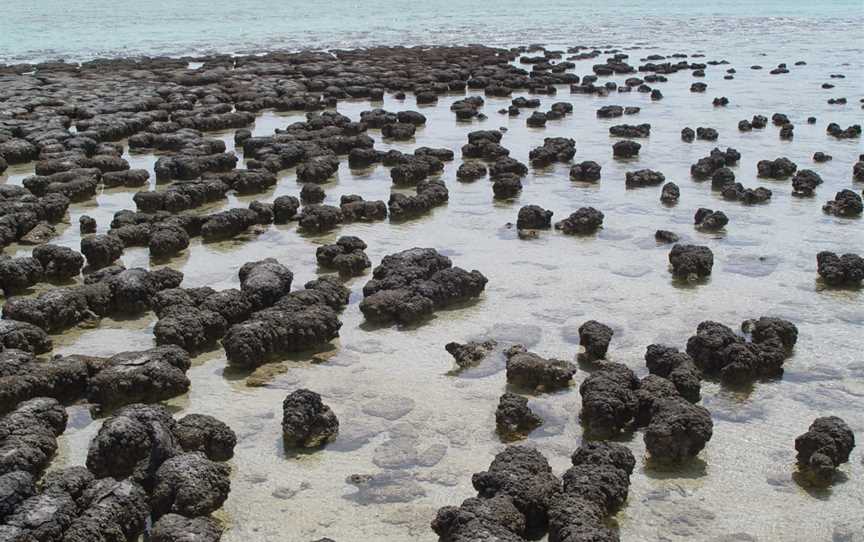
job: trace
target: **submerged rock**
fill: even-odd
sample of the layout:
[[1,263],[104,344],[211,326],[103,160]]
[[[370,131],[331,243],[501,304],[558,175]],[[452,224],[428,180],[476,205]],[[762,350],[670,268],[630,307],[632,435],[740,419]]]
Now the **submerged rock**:
[[573,363],[563,360],[543,358],[536,354],[530,352],[523,346],[517,345],[505,350],[507,382],[526,389],[541,389],[549,391],[568,387],[577,368]]
[[283,403],[283,414],[282,423],[283,437],[287,448],[318,448],[335,439],[339,430],[339,422],[335,415],[329,407],[323,403],[319,394],[305,389],[300,389],[287,396]]
[[816,418],[810,426],[807,432],[797,437],[795,442],[798,464],[813,481],[826,485],[832,482],[835,474],[836,468],[843,463],[848,462],[850,453],[855,446],[854,434],[849,427],[841,418],[834,416]]
[[508,392],[501,396],[496,412],[496,429],[499,435],[504,442],[523,439],[533,430],[543,424],[543,420],[529,408],[527,399],[518,395]]
[[485,288],[487,280],[479,271],[466,271],[458,267],[453,267],[451,260],[432,249],[414,248],[384,257],[380,265],[373,270],[373,278],[363,287],[364,298],[359,307],[368,321],[381,322],[411,323],[430,315],[434,310],[477,297]]

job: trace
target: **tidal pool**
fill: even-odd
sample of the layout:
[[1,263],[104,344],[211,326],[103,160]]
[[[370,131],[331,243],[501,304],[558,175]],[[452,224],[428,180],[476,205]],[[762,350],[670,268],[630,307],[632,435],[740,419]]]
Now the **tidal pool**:
[[[557,96],[540,96],[542,111],[558,100],[573,103],[574,113],[539,130],[525,125],[530,109],[515,117],[497,114],[511,99],[486,97],[486,121],[458,122],[448,106],[467,94],[443,95],[435,106],[417,106],[413,98],[339,102],[338,111],[355,119],[371,107],[420,110],[429,119],[411,142],[382,142],[379,130],[370,130],[378,148],[448,147],[457,153],[440,176],[451,190],[448,204],[409,222],[350,223],[324,235],[300,234],[293,223],[209,245],[196,238],[188,250],[167,262],[150,261],[146,247],[127,249],[122,259],[127,267],[168,265],[185,273],[184,286],[236,287],[241,264],[272,256],[292,269],[298,286],[319,275],[314,248],[348,234],[362,237],[374,266],[386,255],[415,246],[436,248],[463,268],[480,270],[490,280],[481,299],[408,328],[369,326],[357,309],[368,274],[348,281],[352,300],[342,314],[342,331],[323,356],[295,355],[259,370],[251,387],[249,374],[227,368],[222,348],[198,356],[190,372],[191,392],[167,403],[179,413],[214,414],[238,432],[229,499],[216,515],[226,526],[224,541],[389,540],[436,540],[429,523],[438,508],[474,496],[470,474],[484,469],[503,446],[494,431],[498,397],[507,389],[502,358],[487,359],[478,367],[459,373],[443,345],[485,336],[525,345],[542,356],[572,359],[580,352],[577,328],[591,318],[615,328],[609,359],[629,365],[640,377],[648,373],[643,358],[646,345],[661,342],[682,347],[701,320],[716,320],[735,328],[745,319],[771,314],[794,321],[801,334],[782,378],[739,390],[704,381],[702,404],[712,412],[715,435],[697,459],[679,469],[659,469],[648,464],[640,431],[619,439],[638,457],[627,505],[615,517],[622,540],[858,540],[864,530],[864,467],[860,443],[864,429],[864,291],[826,289],[817,282],[815,255],[821,250],[864,253],[863,221],[824,215],[820,206],[842,188],[854,188],[850,171],[862,150],[861,139],[837,140],[824,133],[829,121],[845,126],[864,120],[858,101],[864,84],[860,48],[841,57],[808,53],[760,56],[751,50],[708,51],[705,60],[727,58],[731,65],[710,67],[703,79],[682,71],[660,85],[663,101],[635,92],[604,97],[573,95],[562,85]],[[517,201],[494,202],[489,178],[463,184],[454,177],[469,130],[507,128],[502,142],[520,162],[548,136],[576,139],[576,162],[593,159],[602,165],[602,180],[595,184],[570,182],[565,163],[530,171]],[[842,416],[857,434],[860,444],[830,490],[813,491],[796,484],[794,440],[817,416]],[[301,386],[321,393],[342,422],[339,438],[320,452],[287,455],[281,440],[281,401]],[[546,422],[529,437],[560,475],[582,438],[578,384],[589,374],[581,369],[567,391],[532,396],[530,405]],[[134,320],[102,320],[100,327],[55,335],[55,353],[107,354],[153,347],[153,313]],[[738,148],[743,158],[732,170],[745,187],[766,186],[774,193],[769,203],[749,206],[725,200],[706,182],[691,180],[689,166],[716,146]],[[551,230],[522,241],[513,226],[520,205],[541,204],[561,220],[581,206],[594,206],[605,214],[604,228],[594,236],[570,237]],[[674,230],[685,241],[708,245],[715,254],[714,275],[702,284],[674,282],[667,268],[668,246],[653,241],[656,229]],[[102,190],[94,203],[74,204],[56,242],[79,249],[78,217],[88,213],[105,232],[115,211],[135,208],[130,189]],[[344,159],[336,178],[323,185],[330,205],[345,193],[386,201],[392,189],[388,167],[351,170]],[[86,405],[74,405],[52,469],[83,464],[89,442],[102,422]],[[793,198],[790,181],[756,179],[756,162],[782,156],[822,175],[815,198]],[[636,159],[612,159],[609,125],[651,123],[652,129]],[[660,187],[625,189],[624,172],[645,168],[658,170],[682,189],[676,206],[660,204]],[[795,139],[781,142],[776,127],[739,133],[738,120],[784,112],[795,122]],[[285,170],[274,190],[201,209],[205,213],[300,192],[294,170]],[[699,206],[725,211],[731,221],[721,233],[696,232],[691,219]],[[264,136],[305,116],[263,112],[252,133]],[[721,133],[717,142],[681,142],[680,129],[713,126]],[[638,115],[598,120],[595,110],[610,104],[642,107]],[[31,167],[12,166],[0,180],[16,185],[33,172]],[[153,170],[156,154],[126,154],[132,167]],[[768,67],[787,61],[792,73],[780,76],[748,69],[757,62]],[[628,51],[632,62],[649,54],[675,52],[649,46]],[[834,155],[832,161],[816,165],[811,156],[818,150]],[[837,72],[847,74],[829,91],[819,87]],[[710,85],[704,95],[688,91],[696,79]],[[576,74],[588,74],[593,60],[577,62]],[[848,105],[827,105],[827,98],[847,95]],[[10,246],[7,255],[28,255],[29,247]],[[728,107],[712,107],[714,96],[729,96]],[[233,131],[217,134],[233,150]],[[726,67],[736,67],[735,80],[723,80]]]

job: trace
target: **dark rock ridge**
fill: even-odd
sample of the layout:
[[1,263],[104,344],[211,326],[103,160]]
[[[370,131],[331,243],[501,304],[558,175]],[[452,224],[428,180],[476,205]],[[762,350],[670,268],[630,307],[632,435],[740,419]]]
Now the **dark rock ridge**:
[[458,267],[453,267],[451,260],[430,248],[414,248],[386,256],[373,271],[373,277],[363,288],[364,299],[360,304],[360,310],[368,321],[385,323],[396,322],[401,324],[412,323],[429,316],[437,309],[443,308],[478,297],[485,288],[487,280],[477,269],[470,272]]

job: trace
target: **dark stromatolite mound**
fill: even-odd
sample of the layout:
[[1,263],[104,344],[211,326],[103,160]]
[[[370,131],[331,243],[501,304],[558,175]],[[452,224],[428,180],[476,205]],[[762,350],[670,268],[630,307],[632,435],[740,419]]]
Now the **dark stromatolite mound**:
[[627,172],[625,176],[625,185],[629,188],[634,188],[659,185],[665,182],[665,176],[660,172],[643,168],[642,170]]
[[803,169],[795,172],[795,173],[792,179],[793,190],[793,194],[797,196],[811,196],[814,194],[815,188],[823,183],[823,181],[820,175],[813,171],[808,169]]
[[299,217],[299,225],[301,229],[313,232],[321,232],[331,230],[343,223],[344,217],[340,208],[328,205],[320,204],[305,205],[301,211]]
[[44,279],[44,269],[38,259],[32,257],[10,258],[0,254],[0,286],[8,298],[17,291],[25,290],[33,286]]
[[833,200],[828,201],[823,207],[823,212],[842,217],[855,217],[861,215],[864,210],[864,203],[861,196],[849,189],[845,189],[838,192]]
[[588,359],[601,359],[605,357],[614,332],[609,326],[591,319],[579,327],[580,345],[585,348],[585,354]]
[[646,427],[650,422],[654,413],[653,408],[655,403],[662,399],[674,398],[680,396],[674,384],[665,378],[654,374],[650,374],[640,380],[639,387],[636,391],[636,395],[638,403],[636,415],[634,421],[635,427]]
[[[0,353],[0,414],[13,410],[20,402],[39,397],[45,397],[65,401],[72,401],[81,398],[85,392],[89,376],[88,366],[80,360],[59,358],[46,362],[37,359],[31,352],[12,348],[7,348]],[[11,322],[15,324],[24,324],[19,322]]]
[[513,393],[507,392],[500,397],[496,413],[496,430],[502,440],[506,442],[523,439],[533,430],[543,424],[543,420],[530,409],[527,399]]
[[286,267],[273,258],[269,258],[259,261],[245,263],[238,272],[241,286],[241,291],[251,303],[254,310],[271,306],[278,300],[289,293],[293,279],[293,273]]
[[617,534],[605,525],[605,519],[622,507],[628,496],[630,482],[629,477],[635,465],[635,460],[631,452],[621,444],[592,442],[585,442],[572,455],[573,466],[563,474],[563,491],[554,499],[549,511],[549,539],[559,542],[586,540],[599,541],[617,540]]
[[478,162],[465,162],[459,166],[456,175],[460,181],[472,181],[481,178],[487,174],[487,170],[486,166]]
[[841,418],[834,416],[816,418],[806,432],[796,438],[795,443],[798,464],[811,480],[820,484],[826,485],[832,482],[835,474],[836,468],[843,463],[848,462],[850,453],[855,446],[854,434],[849,427]]
[[703,407],[695,405],[680,397],[675,397],[655,400],[652,407],[651,421],[644,434],[645,445],[653,460],[664,462],[677,462],[696,456],[711,438],[713,433],[713,422],[709,412]]
[[694,215],[694,225],[699,229],[707,231],[717,231],[723,228],[728,224],[729,220],[725,213],[721,211],[715,211],[705,208],[699,208]]
[[367,244],[357,237],[349,236],[344,236],[339,238],[335,244],[319,246],[316,251],[316,258],[318,263],[321,267],[337,269],[344,276],[361,275],[366,268],[372,266],[365,252]]
[[582,397],[582,409],[579,417],[587,430],[596,435],[615,435],[630,424],[636,416],[638,404],[636,393],[639,383],[634,373],[623,364],[604,362],[580,385],[580,393]]
[[253,313],[247,320],[231,325],[222,342],[229,364],[247,368],[254,368],[276,355],[314,349],[337,337],[341,324],[336,311],[347,305],[350,292],[334,277],[326,277],[306,283],[304,290],[294,291],[283,296],[272,306]]
[[230,492],[230,468],[225,464],[213,462],[200,452],[192,452],[177,455],[165,461],[156,472],[151,497],[152,514],[156,519],[167,513],[176,513],[188,517],[206,516],[220,508]]
[[232,458],[236,441],[236,435],[233,430],[224,423],[214,417],[200,414],[190,414],[177,421],[174,433],[181,447],[187,451],[201,451],[210,459],[214,461],[226,461]]
[[632,140],[623,140],[613,144],[613,156],[620,158],[630,158],[638,155],[642,145]]
[[574,139],[555,137],[557,138],[545,138],[543,146],[532,149],[529,154],[529,159],[532,166],[537,167],[544,167],[556,162],[568,162],[572,159],[576,151]]
[[584,161],[571,167],[570,172],[570,179],[574,181],[587,182],[593,182],[600,179],[601,171],[601,166],[597,163],[593,161]]
[[113,264],[123,253],[125,246],[124,242],[117,236],[100,234],[90,237],[86,237],[81,240],[81,253],[86,257],[88,265],[93,271]]
[[65,410],[56,400],[47,398],[34,398],[20,403],[10,412],[0,418],[0,476],[17,471],[26,472],[36,477],[47,467],[57,449],[57,438],[66,428],[67,416]]
[[548,510],[556,495],[560,493],[560,480],[553,474],[546,458],[538,450],[522,445],[511,445],[495,457],[488,470],[474,474],[472,478],[472,483],[480,498],[491,499],[500,496],[510,497],[515,507],[525,518],[525,525],[527,530],[544,529],[548,523]]
[[713,252],[706,246],[674,244],[669,254],[669,261],[671,265],[673,276],[681,278],[687,278],[691,276],[702,277],[710,276],[713,266]]
[[339,421],[330,408],[323,403],[320,395],[310,390],[300,389],[287,396],[283,403],[282,430],[286,448],[318,448],[335,439],[339,430]]
[[150,533],[150,542],[218,542],[221,538],[223,529],[216,521],[209,517],[205,516],[190,518],[177,514],[170,513],[163,516],[154,524]]
[[657,242],[667,244],[673,243],[677,243],[680,239],[678,235],[673,232],[666,230],[656,230],[654,237]]
[[637,125],[623,124],[613,126],[609,128],[610,136],[630,138],[645,138],[650,137],[651,125],[647,123]]
[[729,383],[745,382],[762,377],[774,377],[783,373],[783,364],[790,355],[797,340],[797,328],[790,322],[779,318],[763,317],[757,320],[745,322],[742,327],[753,335],[750,343],[726,326],[717,322],[706,321],[699,324],[696,335],[687,340],[687,353],[705,374],[719,376],[722,381]]
[[525,527],[525,516],[518,510],[509,496],[497,495],[491,498],[480,498],[474,497],[467,499],[459,506],[446,506],[439,509],[431,524],[432,528],[443,542],[518,542],[524,540]]
[[397,220],[402,220],[421,215],[429,211],[434,207],[442,205],[449,200],[449,192],[443,181],[437,180],[419,182],[416,187],[416,195],[412,196],[400,193],[391,193],[388,203],[389,212],[392,219]]
[[549,229],[551,226],[551,220],[553,212],[536,205],[529,205],[521,208],[518,214],[516,225],[518,229]]
[[67,247],[49,244],[34,247],[32,254],[33,258],[39,261],[43,268],[45,277],[60,280],[69,279],[78,276],[84,264],[84,257],[79,253]]
[[661,202],[668,204],[674,204],[679,200],[680,196],[680,190],[677,184],[673,182],[668,182],[663,185],[660,198]]
[[435,249],[414,248],[384,257],[380,265],[373,270],[373,278],[363,287],[364,298],[359,307],[368,321],[410,323],[427,316],[435,310],[478,297],[485,288],[487,280],[479,271],[474,270],[470,272],[452,265],[451,259],[439,254]]
[[32,496],[36,493],[33,476],[29,473],[22,471],[12,471],[0,476],[0,520],[5,524],[5,519],[14,512],[20,503]]
[[85,542],[95,540],[109,540],[135,539],[143,532],[149,512],[146,492],[137,484],[128,480],[116,480],[109,478],[103,478],[92,482],[84,491],[80,499],[83,510],[64,533],[63,542]]
[[714,148],[707,157],[700,158],[695,164],[691,165],[691,175],[698,180],[702,180],[710,178],[719,169],[736,164],[740,159],[740,153],[736,150],[732,148],[727,148],[725,152],[718,148]]
[[758,187],[754,189],[750,188],[745,188],[741,183],[727,184],[721,189],[721,193],[724,199],[738,201],[748,205],[764,203],[770,200],[772,196],[772,191],[764,187]]
[[568,387],[577,368],[572,362],[551,358],[547,359],[528,351],[523,345],[516,345],[505,350],[507,382],[529,390],[540,389],[549,391]]
[[592,207],[582,207],[573,213],[567,218],[555,224],[555,228],[569,235],[587,235],[595,232],[601,228],[604,220],[604,214],[600,211]]
[[771,178],[780,180],[785,179],[793,175],[797,169],[797,165],[787,158],[783,157],[773,160],[762,160],[757,163],[757,172],[759,177]]
[[150,272],[139,268],[127,270],[118,267],[104,268],[107,272],[90,275],[85,281],[85,285],[66,288],[54,288],[34,298],[15,298],[8,301],[3,309],[3,318],[27,322],[38,326],[47,331],[59,331],[86,320],[113,314],[133,314],[148,309],[150,301],[157,292],[163,289],[176,287],[182,279],[182,273],[166,268]]
[[160,401],[187,392],[191,381],[185,375],[190,366],[189,354],[181,348],[172,345],[157,347],[149,350],[119,353],[98,363],[100,369],[90,379],[87,386],[87,397],[91,401],[106,405],[114,406],[143,401],[151,402]]
[[676,348],[655,344],[647,346],[645,357],[647,367],[652,375],[656,375],[668,380],[673,384],[680,395],[691,402],[699,401],[701,390],[701,375],[693,359],[685,352],[681,352]]
[[174,434],[176,423],[164,406],[135,404],[120,409],[104,422],[98,433],[91,441],[87,456],[86,466],[98,477],[129,478],[150,488],[156,472],[164,461],[179,454],[182,450]]
[[497,342],[492,340],[481,342],[477,342],[473,341],[463,344],[455,342],[448,343],[445,347],[446,351],[451,355],[458,366],[462,368],[466,368],[478,364],[490,354],[497,346]]
[[340,209],[346,222],[361,221],[373,221],[386,219],[388,215],[388,211],[386,203],[380,200],[369,201],[365,200],[359,195],[343,195],[340,199]]
[[854,286],[860,284],[864,278],[864,259],[857,254],[849,253],[838,256],[837,254],[829,251],[821,251],[817,256],[817,271],[821,279],[827,284],[833,286],[843,286],[847,285]]
[[860,160],[853,165],[853,181],[864,182],[864,159],[858,159]]

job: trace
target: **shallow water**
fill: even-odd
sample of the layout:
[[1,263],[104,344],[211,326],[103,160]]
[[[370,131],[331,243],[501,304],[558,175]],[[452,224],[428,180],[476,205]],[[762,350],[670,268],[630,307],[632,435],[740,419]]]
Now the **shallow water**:
[[[714,436],[697,460],[677,471],[661,471],[646,463],[641,433],[621,438],[639,459],[626,506],[616,517],[623,540],[827,540],[836,532],[863,533],[864,471],[860,441],[864,430],[863,291],[826,290],[816,283],[815,254],[821,250],[864,252],[863,220],[824,216],[820,205],[851,184],[851,168],[862,148],[860,140],[835,140],[824,133],[828,122],[862,123],[862,44],[843,44],[858,48],[840,55],[802,48],[761,58],[746,50],[724,49],[705,58],[727,58],[738,71],[733,81],[722,80],[724,66],[708,67],[706,94],[690,94],[690,73],[672,74],[658,103],[637,92],[601,98],[570,94],[562,86],[557,97],[541,97],[543,111],[556,101],[572,102],[575,113],[540,130],[525,127],[526,112],[516,119],[496,114],[510,99],[486,98],[486,121],[457,122],[448,105],[464,95],[443,96],[435,107],[385,97],[385,110],[418,109],[429,119],[412,142],[388,144],[373,130],[377,148],[451,147],[458,154],[441,175],[450,189],[450,202],[424,217],[404,223],[349,224],[325,235],[299,235],[294,225],[278,226],[225,243],[203,244],[199,240],[167,264],[185,272],[184,286],[236,287],[238,267],[248,261],[274,256],[293,270],[297,286],[316,276],[315,247],[344,235],[358,235],[368,243],[370,260],[413,246],[436,247],[465,269],[479,269],[490,279],[485,293],[475,304],[438,313],[430,322],[406,329],[366,326],[357,307],[367,276],[351,279],[352,299],[342,316],[343,327],[326,360],[298,354],[280,363],[286,370],[265,387],[247,387],[247,375],[227,370],[222,349],[199,356],[190,372],[191,392],[168,403],[178,410],[216,415],[239,433],[230,496],[218,516],[227,525],[224,541],[304,541],[326,536],[339,540],[435,540],[429,523],[438,507],[472,496],[471,473],[485,469],[502,446],[494,432],[494,410],[506,384],[500,358],[457,376],[443,344],[483,336],[524,343],[540,355],[570,359],[579,352],[577,327],[589,318],[607,322],[616,330],[608,358],[628,364],[641,376],[647,374],[642,357],[647,344],[661,342],[682,346],[701,320],[714,319],[736,328],[746,318],[775,314],[792,320],[800,329],[799,343],[782,379],[735,391],[705,381],[702,400],[715,420]],[[576,161],[595,160],[603,166],[603,180],[592,185],[570,182],[565,164],[530,172],[517,202],[493,202],[489,179],[460,184],[454,177],[467,131],[508,127],[502,143],[522,162],[545,137],[562,136],[576,139]],[[843,416],[859,437],[859,444],[832,490],[808,492],[794,482],[794,440],[817,415]],[[281,443],[281,401],[298,386],[319,391],[341,420],[340,438],[320,452],[287,457]],[[582,437],[578,384],[589,374],[582,370],[570,390],[532,397],[531,405],[546,422],[529,437],[561,474]],[[55,353],[105,354],[153,346],[153,314],[130,321],[104,320],[99,328],[55,336]],[[743,160],[732,170],[746,187],[767,186],[774,192],[770,204],[750,206],[724,201],[707,183],[690,180],[689,166],[716,146],[738,148]],[[520,240],[507,223],[515,221],[519,206],[534,203],[555,211],[556,221],[587,204],[605,213],[604,229],[595,236],[574,238],[547,231],[534,240]],[[674,283],[667,269],[668,246],[657,246],[652,237],[656,228],[670,229],[715,251],[715,273],[708,282],[695,285]],[[392,188],[387,167],[352,172],[344,160],[337,178],[324,186],[328,203],[337,204],[342,193],[386,200]],[[791,197],[791,182],[756,179],[756,161],[781,156],[818,172],[825,181],[811,200]],[[105,231],[115,211],[134,207],[131,190],[114,189],[101,192],[94,203],[73,205],[59,244],[79,248],[78,216],[89,213]],[[84,406],[74,406],[53,468],[83,464],[88,443],[100,425]],[[608,125],[649,122],[653,129],[636,160],[612,160]],[[672,208],[659,204],[660,187],[625,190],[624,172],[644,168],[658,169],[681,187],[681,202]],[[345,478],[355,474],[385,474],[407,502],[371,505]],[[738,120],[785,111],[796,124],[794,141],[779,141],[776,126],[739,134]],[[698,206],[723,210],[732,220],[723,233],[706,234],[693,230],[692,216]],[[231,199],[206,211],[299,193],[293,170],[281,172],[278,187],[263,195]],[[264,112],[255,123],[254,134],[267,134],[303,117]],[[718,142],[680,142],[681,127],[712,126],[721,133]],[[596,119],[595,109],[610,104],[641,106],[639,115],[607,120]],[[807,60],[808,64],[778,77],[746,67]],[[151,266],[146,249],[127,249],[122,259],[127,266]],[[340,102],[339,112],[357,119],[369,102]],[[33,168],[17,167],[7,170],[5,182],[18,184]],[[132,166],[152,169],[156,155],[127,156]],[[669,47],[631,50],[631,61],[655,52],[672,53]],[[837,71],[846,74],[830,92],[818,87]],[[832,162],[812,164],[812,153],[820,150],[835,156]],[[728,108],[712,107],[713,96],[730,97]],[[828,106],[827,98],[848,96],[849,105]],[[577,63],[576,74],[590,73],[591,60]],[[27,248],[8,247],[7,254],[26,254]],[[803,122],[811,114],[820,119],[815,126]],[[232,132],[222,134],[232,148]]]
[[99,56],[190,55],[216,52],[257,52],[282,49],[339,48],[377,45],[460,44],[475,43],[506,45],[533,43],[630,43],[648,38],[675,47],[723,43],[739,50],[758,45],[763,50],[792,51],[799,47],[824,50],[847,50],[861,45],[864,4],[859,0],[829,0],[817,3],[806,0],[729,0],[722,2],[619,0],[613,3],[588,0],[546,0],[530,3],[519,0],[500,0],[494,3],[429,0],[402,5],[386,0],[320,0],[310,4],[300,0],[237,0],[219,3],[206,0],[145,0],[89,0],[81,3],[62,0],[11,0],[3,3],[0,21],[0,62],[11,63],[61,59],[82,60]]

